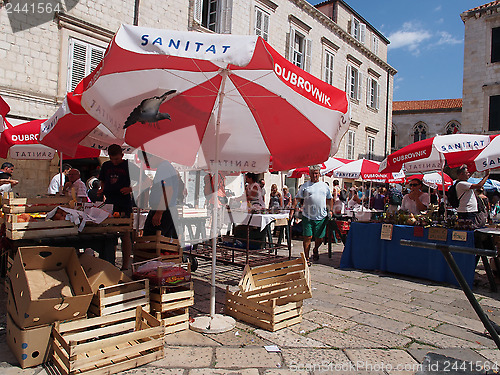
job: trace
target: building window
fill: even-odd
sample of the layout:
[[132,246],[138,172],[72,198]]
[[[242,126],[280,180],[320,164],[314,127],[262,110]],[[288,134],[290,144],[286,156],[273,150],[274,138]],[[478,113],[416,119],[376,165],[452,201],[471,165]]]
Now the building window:
[[292,26],[290,33],[290,59],[293,64],[307,71],[310,71],[311,59],[311,51],[312,41],[306,38],[303,34],[296,30]]
[[380,86],[378,82],[374,79],[368,76],[367,81],[367,106],[374,109],[379,109],[380,95]]
[[194,0],[194,21],[206,28],[217,33],[231,33],[232,8],[232,0]]
[[372,39],[371,37],[372,43],[372,51],[376,56],[378,53],[379,41],[377,36],[375,35],[377,34],[372,34]]
[[397,132],[394,124],[393,123],[391,134],[391,152],[393,152],[397,150]]
[[348,159],[354,159],[355,139],[355,131],[353,130],[348,130],[347,135],[346,150],[346,154]]
[[270,15],[259,7],[255,7],[255,35],[261,36],[264,40],[268,41],[269,35],[269,27]]
[[348,64],[347,69],[346,90],[350,98],[356,100],[361,100],[361,80],[362,82],[361,74],[358,69]]
[[370,136],[368,138],[368,144],[367,153],[368,159],[373,160],[375,155],[375,138]]
[[81,80],[92,72],[102,59],[104,55],[105,49],[101,47],[75,39],[70,37],[69,44],[68,75],[67,84],[67,91],[72,92]]
[[488,130],[491,131],[499,131],[500,129],[500,95],[495,95],[497,96],[491,96],[490,98],[489,109],[489,126]]
[[365,43],[366,25],[360,22],[361,21],[353,16],[351,16],[351,34],[355,39],[364,44]]
[[324,81],[331,85],[333,85],[334,77],[334,54],[328,50],[325,50],[325,59],[324,64],[325,62],[324,69]]
[[456,122],[451,122],[447,124],[445,130],[447,135],[448,134],[455,134],[460,132],[460,124],[459,124]]
[[500,61],[500,27],[498,27],[492,29],[492,34],[491,55],[491,61],[492,63]]
[[417,123],[414,127],[414,131],[413,135],[414,141],[415,142],[426,139],[427,132],[427,128],[425,124],[421,123]]

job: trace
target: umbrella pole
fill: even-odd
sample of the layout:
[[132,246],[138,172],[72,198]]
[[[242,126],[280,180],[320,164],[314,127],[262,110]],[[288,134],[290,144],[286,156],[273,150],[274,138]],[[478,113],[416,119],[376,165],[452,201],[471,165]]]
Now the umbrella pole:
[[61,193],[63,188],[63,176],[62,174],[63,154],[62,152],[59,152],[59,164],[60,178],[60,182],[59,193]]
[[216,303],[215,299],[216,289],[215,281],[216,265],[218,222],[218,213],[219,205],[218,194],[219,166],[218,162],[219,158],[219,144],[220,125],[222,106],[225,94],[225,83],[229,72],[225,69],[220,73],[222,77],[221,87],[218,95],[219,98],[217,118],[215,126],[215,166],[213,179],[214,193],[214,206],[212,214],[212,262],[211,285],[210,308],[210,316],[203,316],[195,318],[194,322],[189,325],[191,329],[199,332],[210,333],[221,333],[231,330],[235,325],[235,320],[230,317],[217,314],[215,310]]
[[[446,200],[445,191],[444,171],[444,163],[441,162],[441,172],[443,193],[444,211],[444,219],[447,220]],[[440,162],[441,160],[441,152],[440,154]]]

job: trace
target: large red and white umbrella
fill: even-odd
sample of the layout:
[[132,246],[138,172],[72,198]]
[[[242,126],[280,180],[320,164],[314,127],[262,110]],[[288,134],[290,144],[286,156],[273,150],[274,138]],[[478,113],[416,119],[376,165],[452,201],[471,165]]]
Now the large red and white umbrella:
[[500,137],[497,135],[493,135],[490,144],[482,150],[473,158],[472,163],[468,164],[470,169],[474,169],[470,167],[473,166],[476,170],[481,171],[498,168],[500,167]]
[[[218,186],[218,170],[261,172],[268,169],[271,161],[273,170],[287,170],[299,165],[320,163],[336,153],[339,143],[349,124],[349,101],[346,93],[305,72],[284,58],[260,37],[201,33],[164,30],[125,25],[120,28],[107,49],[104,57],[95,70],[78,85],[74,93],[86,113],[95,119],[95,123],[82,123],[78,129],[69,122],[59,121],[58,112],[41,127],[41,139],[44,144],[55,147],[62,141],[73,150],[98,124],[102,124],[117,138],[134,147],[143,149],[172,162],[187,165],[196,165],[211,170],[214,175],[214,186]],[[216,231],[217,225],[213,225],[211,317],[215,317],[215,291]],[[217,209],[213,209],[213,223],[217,223]]]
[[459,166],[468,162],[481,150],[488,146],[491,140],[495,136],[470,134],[454,134],[450,135],[442,135],[416,142],[409,145],[387,156],[382,162],[380,166],[380,172],[395,172],[402,169],[407,173],[417,173],[425,171],[435,171],[442,170],[446,161],[450,167]]
[[[152,148],[166,159],[183,164],[193,164],[198,154],[198,165],[212,170],[212,164],[217,160],[218,169],[233,170],[263,171],[268,169],[271,154],[273,170],[286,170],[298,165],[318,163],[327,159],[337,151],[340,140],[347,129],[349,121],[349,102],[345,93],[302,70],[281,56],[261,38],[254,36],[223,35],[163,30],[122,25],[109,46],[104,58],[94,71],[77,86],[72,99],[79,102],[86,113],[96,120],[92,123],[77,123],[59,121],[63,107],[41,127],[41,142],[54,148],[64,142],[68,153],[100,123],[119,139],[124,139],[130,146]],[[138,122],[123,130],[124,124],[143,100],[158,98],[172,90],[176,91],[159,104],[159,113],[169,113],[172,120],[161,120],[152,124]]]

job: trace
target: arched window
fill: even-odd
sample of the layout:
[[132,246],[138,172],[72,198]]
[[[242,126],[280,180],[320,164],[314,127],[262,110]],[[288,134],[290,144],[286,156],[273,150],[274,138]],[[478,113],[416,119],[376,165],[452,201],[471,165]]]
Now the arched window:
[[455,121],[451,121],[446,125],[445,130],[446,134],[453,134],[460,133],[460,125],[459,123]]
[[415,142],[426,139],[427,133],[427,127],[424,123],[420,122],[416,124],[415,125],[413,129],[414,130],[413,134],[414,142]]

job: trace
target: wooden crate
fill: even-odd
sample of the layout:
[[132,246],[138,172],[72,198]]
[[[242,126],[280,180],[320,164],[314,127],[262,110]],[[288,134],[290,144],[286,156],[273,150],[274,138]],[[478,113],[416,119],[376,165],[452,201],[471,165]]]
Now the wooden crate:
[[165,333],[167,334],[187,329],[189,328],[189,306],[194,305],[194,294],[193,283],[189,282],[175,288],[175,291],[171,291],[171,288],[167,287],[159,287],[151,290],[151,310],[155,315],[157,319],[162,320],[165,327]]
[[138,306],[136,309],[110,315],[72,322],[56,323],[53,330],[53,348],[52,361],[62,375],[77,374],[92,375],[111,374],[131,369],[162,358],[164,354],[164,328],[162,323]]
[[88,316],[103,316],[137,308],[135,307],[140,306],[146,311],[149,312],[150,298],[149,281],[148,279],[122,283],[112,286],[100,288],[94,296],[88,311]]
[[226,291],[226,313],[238,320],[242,320],[268,330],[275,331],[300,322],[302,318],[302,301],[307,298],[311,298],[310,274],[304,254],[302,254],[300,259],[251,268],[247,265],[244,271],[244,275],[239,284],[239,290],[235,292],[230,292],[228,287]]
[[98,224],[90,222],[86,223],[82,233],[92,234],[99,233],[123,233],[132,231],[133,219],[131,215],[130,217],[120,218],[116,218],[112,217],[105,219],[102,223]]
[[58,206],[63,206],[68,207],[71,199],[70,197],[62,196],[51,197],[35,198],[15,198],[11,195],[4,195],[2,199],[2,211],[6,214],[24,213],[47,212]]
[[178,239],[162,236],[159,230],[156,235],[148,236],[136,237],[135,240],[133,253],[134,255],[134,262],[138,262],[155,258],[160,258],[163,260],[167,260],[176,263],[182,263],[182,249]]
[[5,214],[6,234],[7,238],[12,240],[31,239],[45,237],[68,236],[78,234],[78,227],[70,221],[64,220],[54,220],[56,221],[48,220],[46,221],[42,219],[40,221],[18,222],[19,214]]

